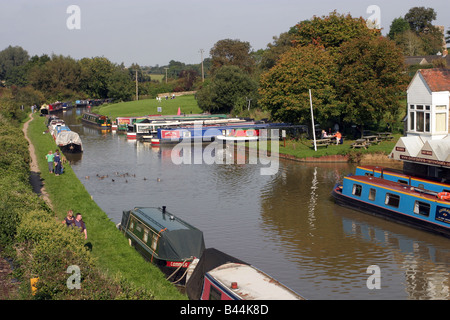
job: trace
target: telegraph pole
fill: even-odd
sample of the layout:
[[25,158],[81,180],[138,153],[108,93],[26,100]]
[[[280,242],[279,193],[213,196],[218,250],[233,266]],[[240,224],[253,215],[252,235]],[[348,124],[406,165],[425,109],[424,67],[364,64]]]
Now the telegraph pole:
[[138,72],[136,68],[135,79],[136,77],[136,100],[138,100]]
[[201,62],[202,78],[202,82],[204,82],[204,73],[203,58],[203,54],[204,50],[202,49],[200,49],[201,57]]
[[167,76],[168,78],[167,73],[168,68],[167,67],[163,69],[167,70],[166,71],[166,85],[167,83]]

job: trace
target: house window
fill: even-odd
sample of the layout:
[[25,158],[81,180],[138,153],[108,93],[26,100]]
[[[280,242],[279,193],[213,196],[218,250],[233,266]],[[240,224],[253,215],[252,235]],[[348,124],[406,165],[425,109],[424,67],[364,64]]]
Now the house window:
[[376,189],[372,188],[370,188],[369,193],[369,200],[374,201],[376,197]]
[[352,194],[356,196],[361,196],[362,190],[362,186],[357,184],[354,184],[353,187]]
[[399,207],[400,197],[398,195],[389,193],[386,193],[385,204],[394,207]]
[[436,131],[439,132],[447,132],[446,113],[436,113]]
[[428,217],[430,212],[430,204],[428,203],[423,202],[419,201],[415,201],[414,209],[414,213]]
[[431,132],[431,108],[428,104],[427,106],[421,105],[410,105],[410,118],[409,123],[410,131],[423,132]]

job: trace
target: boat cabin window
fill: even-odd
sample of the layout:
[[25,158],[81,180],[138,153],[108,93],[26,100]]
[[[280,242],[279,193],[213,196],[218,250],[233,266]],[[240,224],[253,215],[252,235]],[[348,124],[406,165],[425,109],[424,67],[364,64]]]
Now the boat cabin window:
[[146,243],[148,240],[148,233],[149,233],[148,229],[144,229],[143,241]]
[[408,184],[408,181],[399,179],[398,182],[404,184]]
[[356,196],[361,196],[362,190],[362,186],[357,184],[354,184],[353,187],[352,194]]
[[419,201],[415,201],[414,209],[414,213],[428,217],[430,212],[430,204],[428,203],[423,202]]
[[394,207],[399,207],[400,198],[399,195],[388,193],[386,193],[385,204]]
[[153,234],[151,247],[152,249],[152,250],[156,251],[157,248],[158,236],[157,234]]
[[373,173],[366,172],[365,175],[366,176],[373,177],[374,176]]
[[214,286],[211,283],[210,288],[209,300],[221,300],[221,296],[222,296],[221,292]]
[[372,188],[370,188],[369,193],[369,200],[374,201],[376,197],[376,189]]

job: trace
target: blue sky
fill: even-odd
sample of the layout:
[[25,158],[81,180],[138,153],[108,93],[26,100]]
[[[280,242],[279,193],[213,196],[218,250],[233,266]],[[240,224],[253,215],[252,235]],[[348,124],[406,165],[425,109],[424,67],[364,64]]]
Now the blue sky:
[[[298,22],[316,16],[327,15],[334,10],[340,13],[349,13],[355,17],[369,18],[374,12],[366,12],[369,6],[374,5],[379,7],[383,33],[388,32],[392,19],[405,15],[414,5],[434,8],[437,13],[437,19],[433,24],[445,26],[445,30],[450,29],[450,0],[369,0],[318,0],[314,1],[290,0],[113,0],[0,0],[0,51],[10,45],[23,47],[30,55],[53,54],[60,54],[78,59],[85,57],[103,56],[116,63],[123,63],[127,66],[133,63],[150,66],[167,64],[171,59],[187,63],[199,63],[201,59],[200,49],[204,49],[204,57],[208,57],[210,49],[217,41],[228,38],[248,41],[254,50],[264,48],[271,42],[273,37],[287,31]],[[80,9],[80,29],[68,29],[66,22],[72,15],[66,12],[69,5],[77,5]]]

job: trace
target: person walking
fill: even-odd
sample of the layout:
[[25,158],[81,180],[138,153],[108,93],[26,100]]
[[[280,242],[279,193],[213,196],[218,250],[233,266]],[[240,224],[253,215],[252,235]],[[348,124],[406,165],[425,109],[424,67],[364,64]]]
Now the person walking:
[[77,213],[74,221],[74,225],[80,228],[81,233],[84,233],[85,239],[87,239],[87,232],[85,224],[83,220],[82,221],[82,217],[81,213]]
[[48,164],[49,173],[53,173],[54,156],[54,155],[51,150],[50,150],[46,156],[46,157]]
[[55,175],[58,176],[61,172],[61,158],[58,150],[56,150],[55,153],[54,157],[55,171]]

